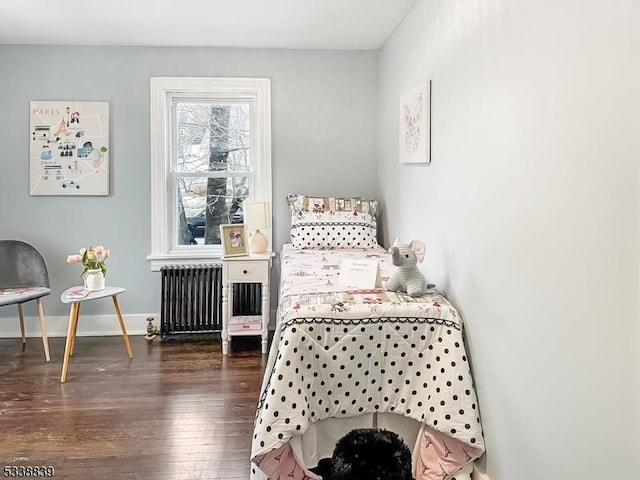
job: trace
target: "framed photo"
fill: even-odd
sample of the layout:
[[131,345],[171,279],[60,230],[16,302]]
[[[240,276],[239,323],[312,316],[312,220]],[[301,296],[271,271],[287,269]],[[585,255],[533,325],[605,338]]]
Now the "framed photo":
[[399,140],[399,163],[429,164],[431,160],[431,82],[429,79],[426,83],[419,85],[402,95],[400,99]]
[[248,255],[249,251],[247,239],[246,226],[243,224],[222,224],[220,227],[222,244],[224,256],[237,256]]

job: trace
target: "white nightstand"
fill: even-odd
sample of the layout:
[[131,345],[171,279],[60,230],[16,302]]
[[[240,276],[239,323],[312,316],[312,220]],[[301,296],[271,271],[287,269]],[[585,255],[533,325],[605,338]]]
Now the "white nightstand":
[[[263,254],[252,254],[248,256],[222,257],[222,278],[223,282],[222,297],[222,355],[228,354],[230,337],[234,336],[247,335],[260,335],[262,339],[262,353],[266,355],[267,349],[270,301],[270,272],[273,258],[275,254],[270,251]],[[232,296],[234,283],[262,283],[261,315],[251,316],[232,316],[233,301]]]

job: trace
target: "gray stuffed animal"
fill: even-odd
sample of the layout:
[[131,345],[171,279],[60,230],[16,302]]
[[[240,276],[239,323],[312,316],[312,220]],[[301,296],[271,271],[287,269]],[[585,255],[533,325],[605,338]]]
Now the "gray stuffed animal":
[[386,284],[386,289],[390,291],[397,291],[404,292],[413,297],[419,297],[426,293],[428,289],[428,285],[423,275],[417,268],[417,262],[422,262],[425,255],[425,246],[423,242],[415,240],[407,244],[399,244],[397,238],[393,246],[388,250],[392,257],[393,265],[398,267]]

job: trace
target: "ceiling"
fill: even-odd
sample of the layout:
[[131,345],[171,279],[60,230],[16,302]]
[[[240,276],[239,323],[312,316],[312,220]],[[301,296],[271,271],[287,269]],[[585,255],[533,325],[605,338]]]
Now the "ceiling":
[[0,5],[0,44],[27,44],[127,46],[204,46],[258,48],[319,49],[379,49],[417,0],[101,0],[1,0]]

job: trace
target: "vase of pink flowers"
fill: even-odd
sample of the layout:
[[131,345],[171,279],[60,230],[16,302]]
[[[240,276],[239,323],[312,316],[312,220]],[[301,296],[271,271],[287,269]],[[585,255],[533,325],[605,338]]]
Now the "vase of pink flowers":
[[106,261],[110,254],[109,250],[100,245],[95,247],[83,248],[79,250],[79,254],[68,255],[66,263],[82,263],[83,268],[80,274],[84,281],[84,288],[88,291],[99,291],[105,289],[105,278],[107,270]]

